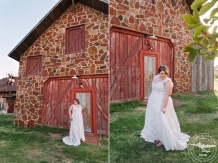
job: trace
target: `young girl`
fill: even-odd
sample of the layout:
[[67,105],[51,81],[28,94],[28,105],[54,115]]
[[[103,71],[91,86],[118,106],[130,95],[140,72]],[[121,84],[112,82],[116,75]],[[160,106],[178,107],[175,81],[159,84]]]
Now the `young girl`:
[[80,141],[85,141],[84,130],[83,121],[82,112],[82,108],[80,104],[79,106],[79,101],[78,99],[74,99],[74,103],[69,109],[69,113],[68,111],[70,118],[71,121],[70,128],[69,136],[67,136],[62,139],[65,144],[70,145],[76,146],[80,145]]

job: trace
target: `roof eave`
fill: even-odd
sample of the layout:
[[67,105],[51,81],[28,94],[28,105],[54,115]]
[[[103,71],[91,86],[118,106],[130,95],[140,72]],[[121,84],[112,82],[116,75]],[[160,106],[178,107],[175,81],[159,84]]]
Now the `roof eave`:
[[20,57],[40,36],[42,35],[40,34],[44,33],[44,31],[48,29],[50,25],[54,23],[63,13],[72,3],[72,0],[60,0],[37,24],[19,43],[18,44],[18,45],[7,55],[13,59],[17,60],[19,63]]

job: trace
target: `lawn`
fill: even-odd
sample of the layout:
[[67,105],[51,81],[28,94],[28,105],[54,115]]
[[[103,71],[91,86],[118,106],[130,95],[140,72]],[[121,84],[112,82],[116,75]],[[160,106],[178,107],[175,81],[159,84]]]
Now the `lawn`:
[[13,115],[0,114],[0,162],[3,163],[58,163],[62,162],[67,163],[89,163],[87,162],[95,163],[99,163],[108,162],[108,144],[107,139],[102,137],[100,146],[92,145],[84,143],[77,147],[69,146],[65,145],[60,138],[53,138],[51,135],[59,134],[64,135],[69,131],[65,129],[52,128],[46,127],[27,128],[19,127],[14,127],[12,123],[13,121]]
[[[193,162],[188,153],[187,148],[183,151],[169,151],[167,152],[163,146],[157,148],[154,144],[146,142],[140,138],[140,133],[144,126],[145,112],[144,110],[137,109],[135,108],[142,107],[147,107],[139,101],[130,101],[125,103],[117,104],[112,104],[110,109],[111,113],[110,118],[110,162],[113,163],[145,163],[189,163]],[[200,92],[196,94],[183,95],[181,94],[174,94],[172,98],[183,103],[182,105],[175,107],[175,110],[180,123],[181,131],[188,134],[192,137],[198,134],[203,133],[207,133],[215,139],[218,140],[218,101],[217,96],[213,93],[215,92],[208,91],[204,92]],[[214,163],[218,163],[218,158],[214,159]]]

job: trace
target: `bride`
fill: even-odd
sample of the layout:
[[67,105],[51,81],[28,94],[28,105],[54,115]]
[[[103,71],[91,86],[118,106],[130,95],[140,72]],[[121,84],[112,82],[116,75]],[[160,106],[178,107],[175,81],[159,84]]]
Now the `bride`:
[[174,109],[171,97],[170,97],[172,92],[173,84],[170,78],[167,77],[169,72],[168,73],[168,68],[163,65],[159,67],[158,71],[159,75],[156,75],[153,80],[152,85],[152,93],[150,94],[148,102],[146,111],[145,124],[143,129],[141,132],[141,136],[145,141],[153,143],[157,146],[159,146],[164,145],[164,146],[167,151],[170,150],[183,150],[188,147],[187,146],[187,142],[189,141],[190,136],[181,132],[179,123]]

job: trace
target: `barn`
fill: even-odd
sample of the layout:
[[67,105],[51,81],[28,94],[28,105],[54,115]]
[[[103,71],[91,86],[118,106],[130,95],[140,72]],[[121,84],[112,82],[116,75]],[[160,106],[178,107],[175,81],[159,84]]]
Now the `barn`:
[[87,133],[100,134],[108,135],[108,79],[109,67],[108,44],[108,3],[97,0],[88,1],[82,0],[60,0],[48,13],[26,36],[8,55],[19,62],[19,73],[15,106],[14,115],[14,126],[21,126],[29,127],[42,126],[47,126],[64,128],[68,128],[70,120],[68,114],[68,110],[74,98],[78,98],[83,108],[84,128]]
[[110,15],[109,19],[110,23],[110,102],[116,102],[135,99],[146,100],[151,92],[151,85],[153,77],[157,74],[157,68],[161,65],[168,65],[170,72],[170,77],[174,83],[174,92],[179,92],[185,94],[202,90],[208,90],[213,89],[213,80],[209,80],[213,78],[213,60],[205,64],[203,61],[203,57],[198,57],[195,63],[190,63],[186,60],[187,55],[182,53],[182,48],[190,42],[190,32],[187,28],[187,24],[182,19],[182,15],[186,13],[190,13],[190,4],[194,1],[188,0],[142,0],[129,0],[131,1],[121,0],[117,1],[111,0],[109,9]]

